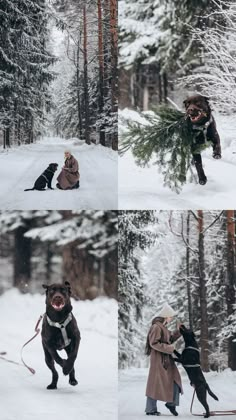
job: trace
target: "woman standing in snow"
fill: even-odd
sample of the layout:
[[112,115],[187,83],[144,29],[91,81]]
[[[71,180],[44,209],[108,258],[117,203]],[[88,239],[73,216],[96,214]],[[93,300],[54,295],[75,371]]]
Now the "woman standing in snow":
[[173,415],[177,416],[176,406],[179,406],[179,396],[180,392],[183,393],[181,380],[179,372],[172,357],[171,356],[174,350],[173,342],[177,340],[181,335],[178,330],[173,333],[167,330],[167,325],[176,314],[172,308],[166,303],[165,303],[162,309],[157,316],[153,319],[152,324],[148,333],[146,347],[146,354],[150,356],[150,366],[147,384],[146,393],[147,398],[145,411],[147,415],[160,415],[157,409],[157,400],[166,402],[166,406]]
[[79,170],[79,166],[78,162],[74,157],[68,149],[64,153],[65,159],[65,163],[57,179],[58,183],[57,188],[65,190],[79,188],[79,181],[80,177]]

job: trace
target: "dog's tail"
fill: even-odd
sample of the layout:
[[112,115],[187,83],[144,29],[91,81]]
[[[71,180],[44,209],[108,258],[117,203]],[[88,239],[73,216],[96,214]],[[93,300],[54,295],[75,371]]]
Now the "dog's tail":
[[34,188],[30,188],[32,189],[26,189],[23,191],[31,191],[36,189]]
[[218,401],[218,397],[212,392],[208,384],[206,384],[206,387],[208,392],[211,397]]

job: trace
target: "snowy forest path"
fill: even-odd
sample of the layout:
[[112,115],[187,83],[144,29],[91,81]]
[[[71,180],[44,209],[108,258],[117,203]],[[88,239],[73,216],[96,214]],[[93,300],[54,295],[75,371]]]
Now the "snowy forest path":
[[[145,400],[145,392],[148,373],[148,369],[136,369],[132,369],[121,372],[120,377],[119,418],[121,420],[144,420]],[[212,372],[205,375],[210,387],[220,400],[215,402],[208,394],[207,400],[211,411],[218,410],[224,410],[235,409],[235,397],[236,373],[229,370],[227,370],[221,373]],[[193,392],[193,388],[190,386],[189,381],[184,370],[179,368],[183,384],[184,393],[180,398],[180,405],[177,409],[180,419],[191,419],[190,408]],[[164,406],[164,402],[158,402],[158,409],[164,418],[174,418]],[[202,414],[205,411],[195,396],[193,410],[194,413]],[[217,416],[217,420],[224,420],[226,416]],[[227,388],[225,385],[227,382]]]
[[[74,140],[67,141],[59,138],[44,138],[41,141],[31,145],[24,145],[20,147],[12,149],[7,152],[0,153],[0,203],[1,209],[8,210],[54,209],[117,209],[117,156],[116,152],[98,145],[93,145],[89,146],[81,142]],[[74,156],[78,159],[80,168],[80,188],[76,190],[63,191],[56,189],[56,179],[64,163],[64,149],[69,148]],[[52,183],[54,190],[48,190],[43,192],[35,191],[24,192],[24,188],[32,188],[35,181],[51,162],[59,163],[58,171],[55,174]]]

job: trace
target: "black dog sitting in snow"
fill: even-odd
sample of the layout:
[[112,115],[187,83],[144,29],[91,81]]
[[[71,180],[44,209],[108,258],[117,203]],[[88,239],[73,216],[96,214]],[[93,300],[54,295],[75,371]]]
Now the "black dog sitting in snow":
[[185,348],[181,354],[174,350],[174,353],[177,357],[176,361],[181,363],[185,369],[187,373],[190,380],[190,384],[194,386],[195,388],[198,399],[204,407],[207,413],[203,416],[207,418],[210,416],[209,407],[207,401],[207,393],[216,400],[219,398],[213,393],[208,385],[201,369],[200,362],[200,355],[197,343],[195,339],[195,335],[192,330],[188,329],[183,325],[181,325],[179,330],[183,337],[185,342]]
[[187,98],[184,102],[186,113],[187,118],[191,126],[194,138],[194,143],[192,149],[193,159],[198,175],[200,185],[205,185],[207,181],[207,178],[203,170],[201,154],[199,153],[198,148],[203,145],[208,141],[212,142],[213,150],[213,156],[216,160],[221,158],[221,153],[220,138],[216,128],[216,124],[214,119],[212,115],[211,109],[207,97],[199,95],[194,95],[194,96]]
[[[69,383],[74,386],[78,384],[77,380],[75,378],[74,362],[75,362],[77,356],[80,340],[80,333],[75,319],[72,313],[72,307],[70,299],[71,293],[70,283],[65,281],[65,285],[57,284],[53,284],[49,286],[43,285],[46,290],[46,312],[44,316],[42,328],[42,342],[45,355],[45,360],[47,365],[52,372],[52,382],[48,385],[47,389],[57,389],[58,374],[55,368],[54,361],[59,364],[62,368],[64,375],[69,375]],[[63,360],[59,355],[57,351],[63,349],[66,351],[68,358]]]
[[49,189],[53,189],[51,184],[52,182],[53,177],[58,167],[58,164],[56,163],[50,163],[47,169],[39,176],[35,182],[34,187],[30,189],[26,189],[23,191],[33,191],[31,190],[45,191],[46,185],[48,188]]

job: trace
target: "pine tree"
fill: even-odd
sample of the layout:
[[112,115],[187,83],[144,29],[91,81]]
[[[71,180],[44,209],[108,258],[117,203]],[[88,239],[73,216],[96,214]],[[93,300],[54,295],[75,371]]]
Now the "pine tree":
[[127,122],[127,127],[122,134],[122,140],[120,150],[121,154],[126,152],[130,147],[138,165],[143,166],[147,165],[155,157],[155,163],[164,175],[164,185],[169,187],[179,193],[182,185],[186,183],[186,178],[187,172],[190,167],[192,158],[192,152],[197,153],[210,145],[209,142],[202,145],[197,145],[194,131],[186,118],[185,114],[180,111],[163,106],[149,114],[141,113],[142,122]]
[[138,249],[143,250],[150,246],[154,239],[154,235],[148,227],[153,223],[155,217],[153,211],[125,211],[119,213],[119,278],[119,299],[120,303],[119,308],[119,363],[122,368],[130,365],[135,359],[139,350],[137,346],[133,343],[134,335],[137,342],[140,338],[140,326],[142,310],[145,300],[144,285],[140,275],[138,260],[135,253]]
[[18,1],[9,1],[0,3],[0,9],[1,13],[0,24],[1,47],[0,52],[0,126],[3,130],[4,134],[4,146],[9,148],[11,140],[21,144],[22,142],[31,143],[40,132],[44,119],[44,113],[49,110],[50,104],[50,98],[48,92],[48,86],[54,76],[49,66],[55,62],[55,58],[46,50],[47,30],[48,18],[46,12],[46,4],[44,0],[39,0],[38,2]]

